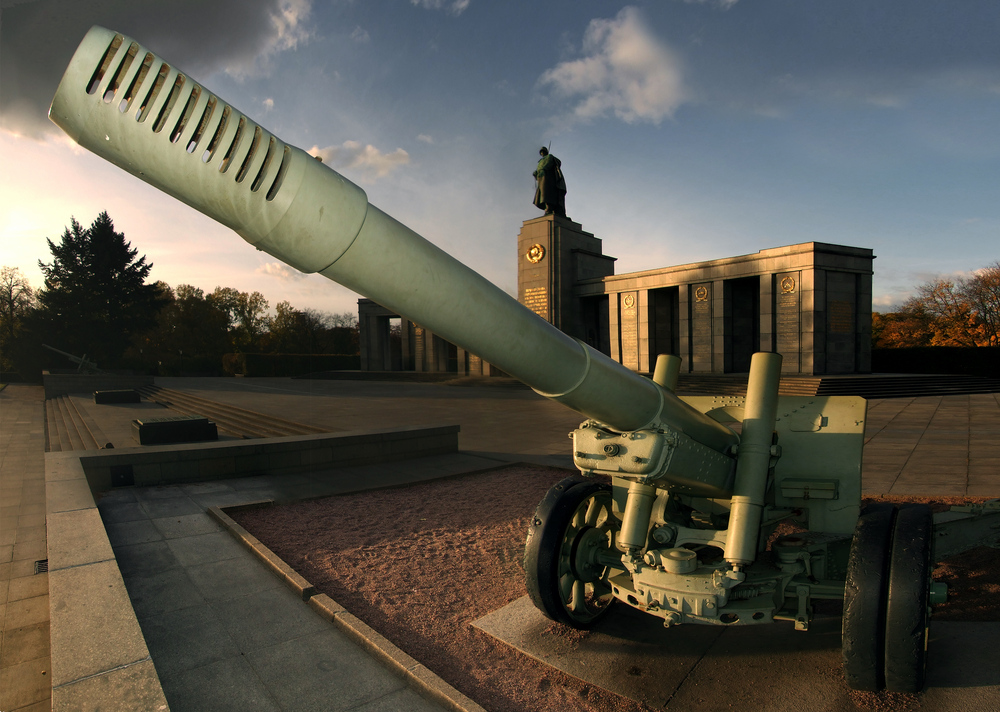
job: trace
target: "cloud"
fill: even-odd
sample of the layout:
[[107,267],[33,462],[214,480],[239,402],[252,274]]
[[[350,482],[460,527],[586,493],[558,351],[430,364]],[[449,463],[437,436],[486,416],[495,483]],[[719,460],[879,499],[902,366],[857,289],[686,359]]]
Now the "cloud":
[[470,0],[410,0],[412,5],[418,6],[430,10],[444,10],[456,16],[460,15],[470,5]]
[[736,4],[739,0],[682,0],[687,4],[708,4],[717,6],[725,10],[727,10]]
[[425,134],[420,134],[417,136],[417,140],[429,144],[434,144],[434,139],[432,136]]
[[356,26],[350,36],[353,41],[362,44],[370,42],[370,36],[368,32],[359,26]]
[[686,99],[679,62],[667,46],[647,30],[639,10],[627,6],[613,19],[596,19],[591,21],[585,33],[583,43],[584,57],[561,63],[543,73],[539,81],[542,86],[551,85],[559,96],[579,99],[572,113],[577,119],[588,120],[613,114],[627,123],[645,122],[655,124],[670,116]]
[[292,282],[304,279],[309,276],[281,262],[272,262],[263,264],[254,271],[258,274],[273,277],[286,282]]
[[314,147],[308,151],[309,155],[319,156],[326,164],[339,170],[356,171],[360,173],[360,181],[367,183],[371,183],[388,175],[401,166],[410,163],[409,154],[400,147],[390,153],[383,153],[370,144],[363,146],[359,142],[347,140],[340,146],[331,146],[324,148]]
[[262,102],[265,111],[270,111],[274,106],[274,102],[273,98],[269,97]]
[[0,31],[0,129],[37,139],[56,130],[47,120],[47,110],[59,81],[78,44],[92,25],[101,25],[127,35],[201,81],[219,71],[239,79],[268,73],[276,55],[293,49],[310,40],[309,22],[313,0],[174,0],[168,3],[141,3],[134,0],[33,0],[14,5],[5,3]]

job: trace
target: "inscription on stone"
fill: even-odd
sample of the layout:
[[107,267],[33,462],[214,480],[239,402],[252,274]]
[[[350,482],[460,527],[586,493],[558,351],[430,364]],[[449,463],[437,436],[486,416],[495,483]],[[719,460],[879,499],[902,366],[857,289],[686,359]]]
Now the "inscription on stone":
[[[416,364],[423,364],[425,353],[425,331],[423,327],[415,325],[414,331],[415,353],[415,360]],[[417,369],[421,371],[421,366],[418,365]]]
[[800,307],[798,291],[798,281],[799,273],[776,274],[776,293],[774,299],[774,314],[776,333],[776,339],[775,344],[778,352],[783,354],[786,360],[786,366],[792,367],[798,362],[800,345]]
[[631,368],[638,368],[638,311],[636,305],[636,295],[632,293],[622,294],[621,309],[621,344],[623,364]]
[[707,346],[710,351],[712,333],[711,312],[710,285],[694,285],[693,292],[694,299],[692,303],[692,334],[696,346]]
[[829,329],[830,333],[843,334],[848,334],[853,332],[853,307],[850,301],[842,300],[831,300],[829,303]]
[[799,302],[796,274],[786,274],[778,276],[778,292],[775,302],[775,317],[779,342],[798,338],[799,324]]
[[544,287],[537,287],[533,288],[525,288],[522,303],[527,307],[544,319],[548,320],[548,290]]

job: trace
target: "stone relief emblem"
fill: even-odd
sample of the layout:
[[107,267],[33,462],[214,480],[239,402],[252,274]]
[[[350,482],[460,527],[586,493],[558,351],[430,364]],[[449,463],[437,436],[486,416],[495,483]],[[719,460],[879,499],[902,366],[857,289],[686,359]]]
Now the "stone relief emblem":
[[708,300],[708,288],[702,285],[696,287],[694,291],[695,300],[699,302],[704,302]]
[[780,282],[780,288],[782,294],[789,294],[794,293],[796,285],[795,279],[791,276],[787,276],[782,278]]
[[526,255],[526,259],[533,264],[541,261],[545,255],[545,248],[539,244],[534,244],[528,251]]
[[623,303],[624,307],[630,309],[635,306],[635,296],[632,294],[628,294],[624,296]]

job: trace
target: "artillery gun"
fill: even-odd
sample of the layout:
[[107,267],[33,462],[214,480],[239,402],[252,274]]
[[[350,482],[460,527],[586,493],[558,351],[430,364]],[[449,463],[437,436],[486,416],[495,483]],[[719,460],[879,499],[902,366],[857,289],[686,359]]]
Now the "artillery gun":
[[867,403],[856,397],[779,397],[780,354],[758,353],[753,358],[746,397],[678,397],[674,393],[679,365],[677,357],[661,357],[652,379],[641,376],[545,322],[495,286],[368,202],[365,192],[297,147],[286,144],[173,66],[124,35],[95,26],[77,49],[52,102],[49,117],[78,143],[236,231],[251,244],[305,273],[316,272],[374,300],[492,363],[544,395],[581,413],[587,419],[571,435],[574,460],[582,475],[555,485],[536,510],[527,537],[525,567],[530,597],[548,618],[580,628],[593,624],[618,599],[665,624],[756,625],[789,620],[797,630],[808,630],[815,601],[843,599],[843,656],[847,682],[856,689],[910,691],[922,688],[930,606],[946,594],[931,578],[932,519],[927,507],[880,505],[861,510],[861,464]]
[[88,360],[85,353],[81,358],[45,344],[42,344],[43,347],[57,354],[64,356],[77,365],[77,371],[81,373],[100,373],[100,370],[95,362]]

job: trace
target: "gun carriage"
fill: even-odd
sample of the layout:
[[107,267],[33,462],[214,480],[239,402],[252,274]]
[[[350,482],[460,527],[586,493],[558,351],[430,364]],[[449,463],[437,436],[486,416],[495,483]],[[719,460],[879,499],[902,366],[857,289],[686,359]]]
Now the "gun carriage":
[[816,600],[843,599],[843,656],[847,681],[854,689],[912,691],[922,688],[930,604],[943,599],[944,589],[930,580],[933,523],[927,507],[880,505],[861,510],[861,464],[867,404],[859,397],[779,397],[780,354],[758,353],[753,358],[746,397],[678,397],[675,392],[680,359],[662,356],[652,379],[638,375],[544,321],[483,278],[368,202],[365,192],[297,147],[287,144],[138,43],[113,31],[94,27],[75,53],[52,103],[49,117],[78,143],[236,231],[251,244],[305,273],[317,272],[389,308],[503,369],[541,394],[579,412],[586,419],[570,436],[578,475],[555,486],[538,506],[528,530],[525,557],[527,588],[534,603],[549,618],[579,629],[593,624],[616,600],[649,613],[651,624],[760,625],[784,620],[807,631]]

